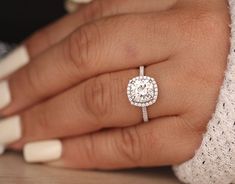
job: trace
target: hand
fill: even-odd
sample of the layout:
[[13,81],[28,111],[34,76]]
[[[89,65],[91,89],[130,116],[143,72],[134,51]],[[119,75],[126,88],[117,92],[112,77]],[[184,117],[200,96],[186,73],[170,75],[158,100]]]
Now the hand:
[[[2,120],[0,127],[0,142],[13,149],[22,149],[26,143],[24,151],[26,160],[30,162],[46,162],[60,167],[110,169],[169,165],[178,164],[191,158],[201,142],[203,132],[215,109],[216,102],[223,79],[226,66],[229,47],[229,17],[226,1],[160,0],[151,0],[147,3],[141,0],[97,0],[84,7],[74,14],[69,15],[34,35],[24,42],[31,58],[29,64],[5,78],[8,82],[11,101],[0,113],[6,118]],[[138,68],[141,64],[146,66],[146,74],[156,79],[159,89],[159,95],[157,103],[148,108],[150,122],[143,124],[141,109],[133,106],[129,103],[126,93],[126,88],[129,80],[138,75]],[[55,139],[61,141],[41,142],[36,141]],[[60,160],[51,163],[56,159]],[[53,150],[53,146],[58,149]]]

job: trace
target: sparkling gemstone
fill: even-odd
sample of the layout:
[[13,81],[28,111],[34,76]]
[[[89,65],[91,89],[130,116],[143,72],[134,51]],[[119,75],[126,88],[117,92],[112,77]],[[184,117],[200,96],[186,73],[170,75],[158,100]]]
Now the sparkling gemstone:
[[143,106],[149,106],[156,102],[158,94],[158,90],[156,81],[152,78],[145,76],[138,76],[140,77],[136,77],[129,81],[128,87],[127,90],[128,97],[130,101],[131,102],[136,106],[142,107]]

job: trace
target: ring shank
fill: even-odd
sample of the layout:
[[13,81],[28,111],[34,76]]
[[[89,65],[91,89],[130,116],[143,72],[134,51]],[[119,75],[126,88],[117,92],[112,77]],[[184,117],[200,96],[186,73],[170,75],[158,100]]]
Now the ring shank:
[[149,120],[148,116],[147,107],[142,107],[143,118],[144,122],[148,122]]
[[140,72],[140,76],[144,76],[144,66],[140,66],[139,68]]
[[[147,107],[142,107],[143,118],[144,122],[148,122],[149,121]],[[144,66],[140,66],[139,68],[140,72],[140,76],[144,76]]]

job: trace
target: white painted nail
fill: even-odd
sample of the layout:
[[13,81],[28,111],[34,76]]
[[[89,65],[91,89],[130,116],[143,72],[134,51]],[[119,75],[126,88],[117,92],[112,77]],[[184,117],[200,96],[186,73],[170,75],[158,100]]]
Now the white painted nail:
[[11,100],[11,95],[8,82],[7,81],[4,81],[0,82],[0,110],[10,104]]
[[83,4],[91,2],[93,0],[66,0],[65,3],[65,10],[66,8],[67,12],[72,13],[76,12],[78,10],[79,4]]
[[1,145],[0,146],[0,155],[2,155],[5,151],[5,146]]
[[25,65],[29,62],[29,55],[26,47],[24,46],[20,46],[7,55],[6,57],[1,60],[0,61],[0,79],[1,79],[9,75]]
[[19,116],[14,116],[9,118],[0,120],[0,145],[7,145],[16,141],[20,139],[22,135],[21,126],[21,121]]
[[73,13],[77,11],[78,9],[78,4],[70,1],[66,1],[65,4],[65,9],[66,9],[68,13]]
[[57,160],[62,157],[62,144],[60,140],[49,140],[47,141],[43,141],[31,143],[29,143],[25,145],[23,150],[24,158],[27,161],[25,162],[34,163],[39,163],[48,162],[52,161]]

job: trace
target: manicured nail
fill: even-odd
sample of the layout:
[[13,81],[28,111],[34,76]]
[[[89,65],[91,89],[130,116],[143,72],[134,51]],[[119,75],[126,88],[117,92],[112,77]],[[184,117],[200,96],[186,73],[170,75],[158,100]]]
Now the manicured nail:
[[41,163],[48,162],[52,161],[57,160],[62,157],[62,144],[60,140],[50,140],[48,141],[43,141],[31,143],[29,143],[25,145],[23,150],[24,158],[27,161],[25,162],[34,163]]
[[1,60],[0,61],[0,79],[1,79],[9,75],[17,70],[28,63],[29,61],[29,55],[26,47],[24,46],[20,46],[7,55],[6,57]]
[[0,145],[4,145],[4,146],[14,142],[20,139],[22,135],[21,126],[21,121],[19,116],[15,116],[13,117],[9,117],[11,118],[4,119],[0,121]]
[[68,13],[72,13],[76,12],[79,8],[80,7],[79,5],[91,2],[93,0],[66,0],[65,3],[65,9],[66,9]]
[[78,10],[78,6],[80,6],[76,3],[72,2],[69,0],[67,0],[65,3],[65,9],[66,9],[68,13],[73,13],[77,11]]
[[5,107],[10,104],[11,100],[11,96],[8,82],[7,81],[4,81],[0,82],[0,110],[4,108]]
[[0,155],[2,155],[3,154],[5,150],[5,146],[0,145]]

